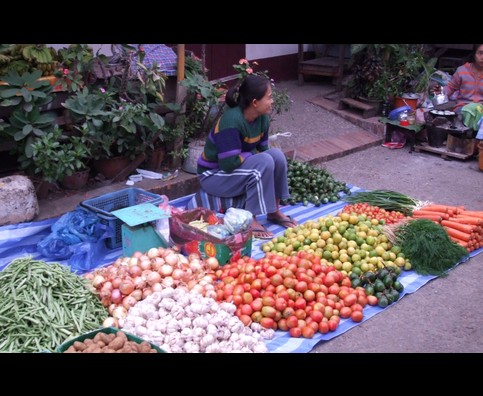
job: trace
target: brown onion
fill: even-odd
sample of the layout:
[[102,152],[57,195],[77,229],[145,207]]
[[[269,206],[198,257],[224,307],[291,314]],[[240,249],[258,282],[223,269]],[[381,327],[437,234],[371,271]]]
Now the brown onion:
[[149,259],[145,259],[140,262],[140,265],[139,265],[142,270],[151,270],[152,266],[151,261]]
[[142,299],[145,299],[153,293],[153,290],[150,288],[148,287],[144,289],[142,293]]
[[137,265],[134,265],[130,267],[128,271],[132,278],[133,277],[137,277],[141,276],[142,272],[142,271],[141,267]]
[[162,265],[158,272],[163,276],[170,276],[173,272],[173,268],[171,265],[165,264],[163,265]]
[[121,303],[123,298],[120,290],[118,289],[113,289],[110,296],[111,300],[111,302],[115,304],[119,304]]
[[206,259],[205,262],[209,269],[216,271],[219,267],[219,261],[214,257],[210,257]]
[[158,272],[152,271],[147,278],[147,283],[152,286],[155,284],[160,282],[161,280],[161,276]]
[[134,285],[132,281],[128,280],[124,280],[121,284],[119,288],[122,294],[126,296],[132,293],[134,289]]
[[139,289],[135,289],[130,295],[131,296],[135,299],[137,300],[135,301],[139,301],[141,300],[143,295],[143,291]]
[[127,310],[126,308],[122,306],[119,306],[115,308],[112,314],[113,317],[117,319],[122,319],[126,317],[127,315]]
[[112,282],[113,289],[118,288],[119,288],[120,284],[122,283],[122,279],[118,277],[117,277],[113,279],[112,280],[111,284]]
[[122,306],[127,310],[128,310],[137,303],[137,301],[133,296],[129,295],[125,297],[124,297],[122,301]]
[[154,258],[159,256],[159,252],[158,248],[152,248],[148,250],[147,255],[150,258]]
[[142,290],[144,289],[146,285],[146,281],[141,277],[137,277],[133,279],[133,284],[134,282],[135,289],[138,289]]
[[108,317],[103,321],[102,326],[106,328],[107,327],[113,327],[118,328],[119,326],[118,320],[116,318],[112,317]]

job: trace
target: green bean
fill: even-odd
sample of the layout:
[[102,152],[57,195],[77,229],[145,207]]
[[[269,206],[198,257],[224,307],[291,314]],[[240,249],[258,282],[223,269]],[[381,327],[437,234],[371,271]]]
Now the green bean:
[[5,296],[0,307],[0,351],[23,352],[36,352],[54,349],[67,338],[71,338],[81,333],[97,329],[107,315],[107,310],[102,305],[98,297],[86,288],[86,279],[72,273],[69,268],[58,263],[48,264],[42,261],[34,260],[30,257],[24,257],[12,261],[0,274],[0,295]]

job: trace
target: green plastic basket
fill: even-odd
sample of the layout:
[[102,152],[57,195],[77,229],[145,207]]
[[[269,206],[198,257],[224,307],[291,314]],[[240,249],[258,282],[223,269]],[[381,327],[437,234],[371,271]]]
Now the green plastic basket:
[[[146,341],[125,331],[121,329],[110,327],[105,328],[101,328],[78,336],[63,343],[58,347],[56,348],[55,352],[59,353],[63,353],[72,345],[77,341],[82,342],[86,339],[92,339],[100,332],[107,334],[114,334],[121,330],[126,336],[128,340],[140,344]],[[163,349],[152,343],[150,343],[151,347],[159,353],[167,353]]]

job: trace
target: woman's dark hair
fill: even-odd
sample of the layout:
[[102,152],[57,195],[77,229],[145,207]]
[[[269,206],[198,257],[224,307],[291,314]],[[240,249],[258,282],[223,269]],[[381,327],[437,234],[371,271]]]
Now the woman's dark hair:
[[240,86],[237,85],[229,89],[226,95],[226,104],[230,107],[240,106],[242,110],[246,109],[254,99],[259,100],[266,94],[269,86],[269,80],[265,77],[253,74],[246,77],[242,82]]

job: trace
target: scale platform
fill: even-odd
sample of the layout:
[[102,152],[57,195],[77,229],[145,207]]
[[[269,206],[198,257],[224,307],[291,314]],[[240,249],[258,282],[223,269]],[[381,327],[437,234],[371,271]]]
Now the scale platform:
[[143,253],[154,247],[167,247],[168,243],[163,237],[155,228],[154,222],[157,220],[170,217],[165,211],[150,203],[141,204],[121,209],[111,212],[115,216],[119,218],[123,223],[121,228],[122,232],[123,256],[132,256],[134,252],[139,251]]

